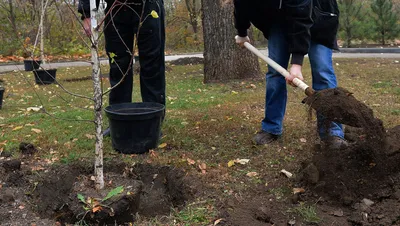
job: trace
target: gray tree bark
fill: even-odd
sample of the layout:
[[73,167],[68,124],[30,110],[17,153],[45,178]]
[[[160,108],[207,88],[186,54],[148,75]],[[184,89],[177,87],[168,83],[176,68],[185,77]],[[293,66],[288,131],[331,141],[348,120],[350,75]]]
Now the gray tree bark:
[[236,45],[235,40],[236,30],[234,26],[234,20],[233,13],[234,9],[233,2],[228,0],[202,0],[202,7],[203,11],[202,16],[204,39],[204,83],[211,82],[235,79],[256,78],[261,76],[259,64],[257,57],[245,49],[242,49]]

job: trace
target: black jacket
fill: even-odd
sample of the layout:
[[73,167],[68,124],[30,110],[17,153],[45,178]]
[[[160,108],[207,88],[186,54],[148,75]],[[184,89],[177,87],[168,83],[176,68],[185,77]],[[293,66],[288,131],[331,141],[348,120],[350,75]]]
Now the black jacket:
[[338,49],[337,42],[336,38],[339,24],[339,12],[338,5],[336,0],[313,0],[313,7],[312,18],[314,22],[311,28],[311,39],[316,42],[325,46],[332,49]]
[[[90,18],[90,0],[79,0],[78,9],[78,11],[81,15],[81,19],[88,18]],[[101,0],[96,0],[96,6],[98,6],[100,1]]]
[[310,28],[312,24],[311,14],[312,10],[312,0],[234,0],[235,10],[234,14],[235,18],[235,25],[239,36],[243,37],[247,36],[247,30],[250,26],[252,24],[264,33],[264,37],[268,38],[270,28],[273,23],[278,23],[282,25],[285,30],[287,35],[289,51],[292,55],[291,64],[302,64],[305,54],[307,54],[310,44]]

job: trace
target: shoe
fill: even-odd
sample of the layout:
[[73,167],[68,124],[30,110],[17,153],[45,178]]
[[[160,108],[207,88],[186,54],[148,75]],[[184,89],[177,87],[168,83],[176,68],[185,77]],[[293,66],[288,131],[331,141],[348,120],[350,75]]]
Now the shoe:
[[253,140],[256,145],[263,145],[268,144],[277,140],[280,138],[280,135],[275,135],[264,131],[260,131],[254,136]]
[[109,137],[110,135],[110,128],[109,127],[107,128],[103,131],[103,137]]
[[330,150],[340,150],[345,149],[349,146],[348,142],[344,139],[340,137],[334,136],[328,138],[324,140],[323,141],[323,142],[326,148]]

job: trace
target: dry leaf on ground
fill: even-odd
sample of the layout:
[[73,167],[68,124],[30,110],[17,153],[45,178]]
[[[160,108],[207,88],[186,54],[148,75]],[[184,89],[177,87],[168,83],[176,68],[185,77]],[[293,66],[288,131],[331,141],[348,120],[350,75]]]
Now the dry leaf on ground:
[[39,129],[32,128],[31,131],[36,132],[34,133],[39,133],[43,132]]
[[302,193],[306,192],[305,191],[305,189],[303,188],[293,188],[293,194]]
[[258,173],[256,172],[250,172],[245,175],[249,177],[254,177],[258,175]]
[[283,168],[280,172],[284,174],[289,178],[290,178],[294,175],[293,174],[289,172],[284,169]]
[[202,164],[198,164],[200,165],[198,166],[202,173],[205,174],[206,172],[207,167],[205,163],[200,163]]
[[187,158],[187,161],[189,165],[194,165],[195,163],[195,161],[189,158]]

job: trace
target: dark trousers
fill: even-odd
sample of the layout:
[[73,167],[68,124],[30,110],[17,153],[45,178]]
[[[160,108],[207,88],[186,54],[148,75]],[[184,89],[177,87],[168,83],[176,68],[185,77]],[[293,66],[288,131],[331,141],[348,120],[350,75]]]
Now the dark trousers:
[[[132,102],[133,78],[133,47],[135,35],[137,34],[139,55],[140,71],[140,83],[142,102],[156,102],[165,105],[165,56],[164,52],[165,46],[165,34],[164,11],[163,0],[146,0],[145,7],[142,20],[143,24],[139,30],[140,17],[131,9],[134,9],[140,16],[142,12],[142,4],[140,0],[138,4],[133,2],[125,5],[117,2],[113,8],[113,2],[108,3],[107,15],[104,30],[106,46],[106,52],[109,57],[110,69],[110,83],[113,87],[120,82],[123,77],[123,81],[109,93],[109,105],[120,103]],[[153,18],[150,14],[153,9],[158,13],[159,18]]]

